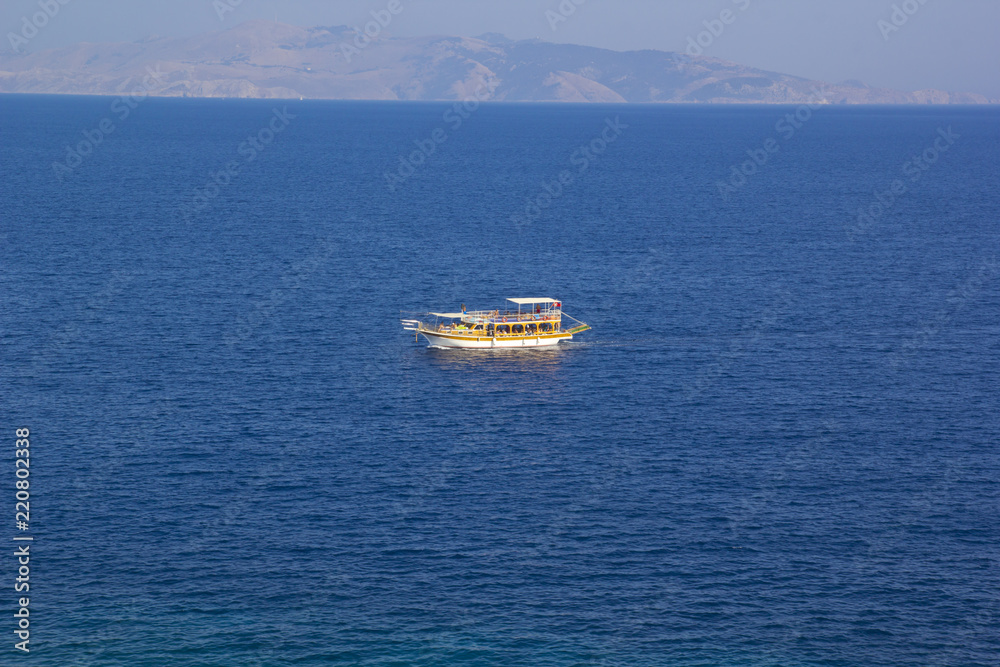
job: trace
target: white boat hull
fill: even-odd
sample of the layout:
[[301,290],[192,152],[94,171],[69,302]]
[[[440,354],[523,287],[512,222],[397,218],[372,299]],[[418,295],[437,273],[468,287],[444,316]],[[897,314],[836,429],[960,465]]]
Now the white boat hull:
[[563,333],[534,336],[513,336],[489,337],[453,336],[437,334],[425,331],[419,331],[420,335],[424,336],[431,346],[446,348],[475,349],[496,349],[549,347],[554,346],[564,340],[572,340],[573,334]]

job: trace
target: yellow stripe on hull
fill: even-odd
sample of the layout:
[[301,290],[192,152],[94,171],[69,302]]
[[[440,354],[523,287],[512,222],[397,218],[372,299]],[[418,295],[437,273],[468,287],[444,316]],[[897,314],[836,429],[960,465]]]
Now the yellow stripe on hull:
[[563,340],[571,340],[573,336],[568,333],[555,333],[530,336],[518,335],[499,336],[495,337],[455,335],[450,333],[421,330],[418,332],[425,337],[431,345],[455,348],[476,349],[514,348],[543,347],[556,345]]

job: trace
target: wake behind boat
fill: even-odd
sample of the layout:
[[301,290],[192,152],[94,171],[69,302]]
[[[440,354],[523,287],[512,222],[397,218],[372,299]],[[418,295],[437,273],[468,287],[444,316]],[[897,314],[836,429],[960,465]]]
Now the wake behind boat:
[[[516,305],[518,310],[466,311],[464,304],[461,312],[420,314],[416,319],[401,319],[404,329],[415,332],[415,338],[423,335],[431,346],[474,349],[543,347],[553,346],[564,340],[572,340],[574,335],[590,329],[587,325],[563,312],[561,302],[555,299],[537,298],[515,298],[506,300]],[[576,326],[567,329],[563,328],[563,317],[575,322]]]

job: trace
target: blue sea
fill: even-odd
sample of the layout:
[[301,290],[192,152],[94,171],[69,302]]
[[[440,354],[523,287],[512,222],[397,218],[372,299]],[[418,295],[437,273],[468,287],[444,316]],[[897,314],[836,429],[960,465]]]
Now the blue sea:
[[[0,281],[0,441],[4,446],[1,664],[59,666],[481,665],[568,666],[960,666],[1000,665],[1000,111],[973,107],[768,107],[436,104],[4,96],[0,98]],[[550,297],[593,329],[552,350],[478,352],[431,349],[400,328],[400,312],[503,307],[507,297]],[[30,429],[30,527],[15,527],[15,430]],[[17,536],[30,536],[30,592],[14,591]],[[30,597],[30,654],[14,648],[21,596]]]

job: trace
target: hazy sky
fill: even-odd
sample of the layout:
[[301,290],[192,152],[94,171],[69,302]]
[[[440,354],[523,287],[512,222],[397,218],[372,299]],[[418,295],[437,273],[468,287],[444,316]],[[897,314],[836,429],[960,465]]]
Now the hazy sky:
[[[495,31],[513,38],[539,38],[549,41],[578,43],[619,50],[643,48],[680,51],[726,8],[734,12],[718,36],[702,36],[704,54],[774,71],[834,82],[850,79],[909,91],[925,88],[981,93],[1000,99],[1000,0],[398,0],[404,8],[390,26],[394,36],[445,34],[472,36]],[[57,47],[80,41],[133,41],[150,35],[177,36],[228,28],[248,19],[263,18],[301,25],[362,25],[371,10],[385,9],[389,0],[19,0],[0,0],[0,24],[4,36],[0,48],[9,49],[8,33],[21,31],[22,18],[40,11],[39,3],[66,2],[30,42],[28,51]],[[912,10],[899,30],[884,35],[877,22],[891,20],[894,5]],[[576,10],[553,30],[545,11],[558,12],[561,3]],[[222,1],[237,6],[220,20],[215,5]]]

